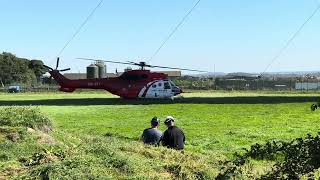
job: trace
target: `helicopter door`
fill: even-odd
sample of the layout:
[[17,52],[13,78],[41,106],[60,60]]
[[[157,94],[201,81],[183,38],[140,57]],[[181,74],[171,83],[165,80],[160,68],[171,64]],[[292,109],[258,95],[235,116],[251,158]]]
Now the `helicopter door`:
[[161,91],[160,93],[159,89],[162,85],[162,83],[160,82],[158,83],[156,83],[152,85],[152,89],[151,96],[153,98],[157,98],[161,97]]
[[166,97],[165,90],[165,82],[161,81],[158,82],[153,85],[154,87],[153,86],[153,91],[151,93],[151,97],[154,98],[162,98]]
[[150,88],[147,89],[146,96],[144,97],[149,98],[163,98],[163,94],[164,96],[163,91],[164,93],[163,89],[163,85],[164,86],[162,81],[156,81],[158,82],[154,82],[150,87]]
[[163,89],[162,93],[163,91],[163,97],[171,97],[172,95],[172,88],[170,83],[168,82],[170,81],[165,81],[164,84]]

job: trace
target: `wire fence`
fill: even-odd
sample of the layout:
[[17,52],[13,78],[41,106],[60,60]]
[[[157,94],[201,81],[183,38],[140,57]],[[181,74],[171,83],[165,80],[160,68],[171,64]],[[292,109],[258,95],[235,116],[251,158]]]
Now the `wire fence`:
[[220,80],[216,79],[215,84],[216,89],[223,90],[264,90],[273,91],[271,90],[277,91],[281,90],[290,91],[319,91],[320,89],[320,81],[318,80],[298,80],[294,79],[278,80],[229,80]]

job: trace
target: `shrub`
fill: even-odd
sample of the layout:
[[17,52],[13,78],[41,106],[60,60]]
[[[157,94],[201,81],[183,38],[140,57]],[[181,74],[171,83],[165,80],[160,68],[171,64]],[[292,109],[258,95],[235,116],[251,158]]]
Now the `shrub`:
[[270,172],[261,176],[260,179],[300,179],[301,176],[314,176],[314,171],[320,168],[320,131],[317,136],[312,136],[309,134],[304,138],[297,138],[289,142],[283,141],[272,141],[265,144],[258,144],[252,145],[249,150],[245,149],[243,150],[247,151],[242,155],[235,153],[236,159],[233,161],[225,161],[224,171],[218,175],[217,179],[228,179],[233,177],[238,174],[242,174],[241,167],[250,161],[250,159],[261,160],[269,160],[276,161]]
[[35,129],[43,129],[43,127],[47,127],[51,129],[52,125],[51,120],[46,116],[41,113],[39,108],[38,107],[34,107],[28,106],[30,107],[23,107],[12,106],[8,107],[0,108],[0,126],[23,127],[27,127]]

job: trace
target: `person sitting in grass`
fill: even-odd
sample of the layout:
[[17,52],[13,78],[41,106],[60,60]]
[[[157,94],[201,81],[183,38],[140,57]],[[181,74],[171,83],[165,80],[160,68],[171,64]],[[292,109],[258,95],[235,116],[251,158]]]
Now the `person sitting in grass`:
[[160,119],[156,117],[153,117],[151,121],[151,128],[148,128],[144,130],[142,135],[141,138],[145,144],[152,145],[160,146],[159,145],[160,141],[162,137],[163,133],[158,129],[160,125]]
[[170,148],[178,150],[183,150],[184,148],[185,136],[183,131],[174,124],[174,118],[171,116],[167,116],[164,122],[168,129],[164,132],[162,139],[162,145],[168,148]]

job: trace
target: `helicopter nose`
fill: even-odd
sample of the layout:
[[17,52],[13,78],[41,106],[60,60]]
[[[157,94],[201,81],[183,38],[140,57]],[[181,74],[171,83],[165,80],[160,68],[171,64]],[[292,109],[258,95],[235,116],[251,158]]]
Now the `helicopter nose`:
[[176,86],[174,86],[172,90],[174,93],[174,95],[177,95],[182,93],[182,89]]

